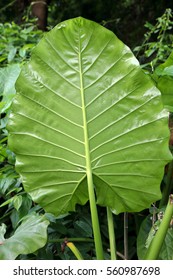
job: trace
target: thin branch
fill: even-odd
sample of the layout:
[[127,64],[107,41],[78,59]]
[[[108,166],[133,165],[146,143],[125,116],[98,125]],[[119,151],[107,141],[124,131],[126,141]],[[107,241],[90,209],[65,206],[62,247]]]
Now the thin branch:
[[128,259],[128,214],[126,211],[124,214],[124,256],[127,261]]
[[14,5],[12,4],[16,4],[14,3],[18,1],[16,0],[13,1],[9,3],[5,6],[0,9],[0,13],[1,12],[7,9],[12,6]]

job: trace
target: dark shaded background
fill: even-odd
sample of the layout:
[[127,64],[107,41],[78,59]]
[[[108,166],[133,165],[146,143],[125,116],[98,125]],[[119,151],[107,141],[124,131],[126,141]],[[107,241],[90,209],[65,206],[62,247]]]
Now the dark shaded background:
[[162,15],[167,8],[173,9],[173,0],[100,0],[45,0],[41,1],[23,0],[5,0],[0,2],[0,22],[13,21],[19,24],[23,21],[23,17],[28,17],[35,16],[40,19],[37,22],[38,27],[43,30],[54,26],[58,23],[64,20],[75,17],[80,16],[90,19],[102,24],[113,31],[121,40],[132,48],[137,45],[140,44],[143,39],[143,35],[146,30],[144,26],[145,22],[148,21],[154,24],[156,19]]

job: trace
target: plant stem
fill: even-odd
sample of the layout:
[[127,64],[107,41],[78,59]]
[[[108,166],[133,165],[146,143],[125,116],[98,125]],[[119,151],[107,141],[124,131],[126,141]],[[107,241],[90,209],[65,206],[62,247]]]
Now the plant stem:
[[93,183],[92,176],[91,172],[88,172],[88,177],[87,175],[88,183],[89,200],[91,212],[92,225],[93,229],[94,238],[96,253],[97,260],[102,260],[104,259],[103,252],[101,236],[99,221],[98,216],[97,208],[95,198],[94,186]]
[[[89,238],[80,238],[76,237],[78,238],[68,238],[68,241],[71,242],[88,242],[89,244],[89,242],[93,243],[95,241],[93,239]],[[64,238],[58,238],[56,239],[50,239],[49,238],[48,243],[59,243],[64,242]]]
[[158,257],[164,240],[172,218],[173,212],[173,195],[172,193],[169,197],[169,199],[164,215],[163,219],[156,234],[151,243],[147,251],[144,259],[147,260],[156,260]]
[[128,214],[126,211],[124,214],[124,256],[127,261],[128,259]]
[[168,171],[166,181],[166,185],[163,190],[162,197],[161,202],[160,200],[159,208],[163,207],[167,203],[169,195],[170,195],[173,184],[173,161],[171,161],[168,166]]
[[111,256],[111,260],[115,260],[117,259],[116,254],[116,249],[115,234],[114,228],[113,215],[109,207],[107,207],[107,212],[108,228],[109,236],[110,248]]
[[85,148],[86,168],[87,181],[88,187],[89,200],[91,213],[91,217],[93,230],[95,244],[96,254],[97,259],[100,260],[104,259],[103,254],[101,235],[98,216],[97,208],[96,204],[95,191],[93,182],[92,171],[91,161],[90,154],[90,147],[88,129],[87,116],[85,100],[85,94],[83,80],[83,75],[81,51],[81,39],[79,34],[79,54],[78,52],[79,66],[80,86],[81,101],[82,105],[83,123],[84,138]]
[[15,0],[11,2],[1,8],[0,11],[1,13],[4,9],[5,10],[14,4],[16,4],[14,3],[18,1],[16,0]]

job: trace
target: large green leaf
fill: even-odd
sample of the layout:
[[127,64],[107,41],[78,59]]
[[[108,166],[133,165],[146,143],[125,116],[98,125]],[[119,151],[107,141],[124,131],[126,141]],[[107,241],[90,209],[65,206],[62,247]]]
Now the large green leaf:
[[23,69],[17,81],[17,95],[13,103],[11,118],[8,127],[10,131],[9,144],[17,156],[16,166],[22,178],[26,191],[30,193],[33,199],[48,211],[57,214],[74,210],[77,203],[84,204],[88,201],[87,176],[92,177],[94,182],[98,205],[111,207],[115,213],[126,211],[138,211],[149,206],[151,202],[160,199],[160,182],[163,176],[164,166],[171,158],[168,146],[169,131],[167,125],[168,113],[163,110],[160,93],[140,68],[138,62],[128,47],[123,44],[112,32],[93,22],[82,18],[76,18],[59,24],[45,36],[34,50],[30,62]]
[[6,239],[5,238],[4,236],[6,232],[6,227],[4,223],[0,227],[0,260],[11,260],[15,259],[18,255],[23,254],[27,254],[35,252],[37,250],[45,245],[47,240],[47,227],[49,223],[49,221],[43,216],[39,216],[35,214],[33,214],[25,217],[25,218],[21,224],[16,230],[12,236]]
[[157,82],[157,86],[161,92],[162,93],[162,97],[165,108],[166,108],[171,112],[173,112],[173,51],[168,58],[164,63],[160,65],[156,68],[155,72],[158,76]]

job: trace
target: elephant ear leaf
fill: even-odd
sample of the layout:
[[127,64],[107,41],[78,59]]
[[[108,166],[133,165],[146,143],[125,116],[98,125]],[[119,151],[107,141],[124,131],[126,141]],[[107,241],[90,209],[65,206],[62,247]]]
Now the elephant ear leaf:
[[33,213],[32,215],[29,215],[25,217],[25,218],[16,230],[12,236],[6,239],[5,240],[4,236],[6,232],[6,227],[4,223],[0,227],[0,260],[12,260],[16,259],[17,256],[21,254],[29,254],[34,252],[45,245],[47,240],[47,229],[49,222],[44,216],[37,216],[39,215]]
[[168,148],[169,131],[167,126],[168,114],[163,108],[160,93],[141,69],[138,62],[128,47],[121,42],[113,33],[96,23],[79,17],[65,21],[59,24],[43,38],[33,51],[30,62],[23,67],[16,84],[17,94],[14,100],[8,128],[10,133],[9,138],[9,145],[16,155],[16,167],[22,178],[25,190],[30,193],[34,201],[38,203],[47,211],[57,215],[74,210],[76,204],[85,204],[88,200],[87,178],[91,175],[94,185],[98,204],[102,206],[109,206],[117,213],[128,211],[139,211],[147,207],[153,202],[160,199],[160,182],[162,178],[165,164],[172,158]]
[[157,86],[161,92],[162,94],[162,98],[165,108],[171,112],[173,112],[173,51],[168,58],[164,63],[160,65],[156,68],[155,73],[158,76],[157,81]]

